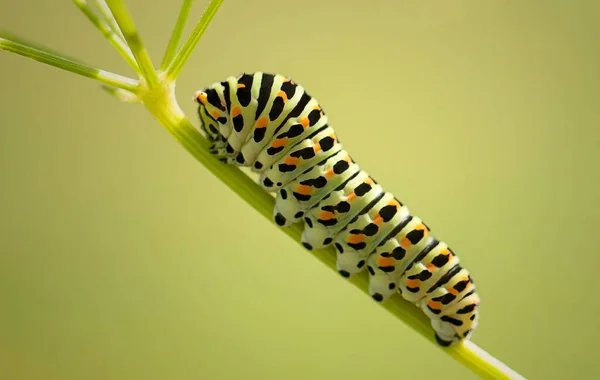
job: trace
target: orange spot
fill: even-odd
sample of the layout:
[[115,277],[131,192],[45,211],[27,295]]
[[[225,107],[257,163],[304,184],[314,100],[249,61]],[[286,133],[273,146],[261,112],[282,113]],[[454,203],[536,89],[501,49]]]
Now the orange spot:
[[207,97],[206,93],[202,92],[197,96],[197,101],[198,101],[202,104],[206,104],[207,102]]
[[383,221],[383,219],[378,213],[373,220],[373,224],[374,223],[378,225],[382,223]]
[[319,219],[322,220],[329,220],[334,218],[335,216],[336,215],[332,212],[328,211],[322,211],[320,214]]
[[280,147],[285,146],[288,144],[288,140],[286,139],[278,139],[274,141],[272,145],[273,148],[277,148]]
[[304,195],[308,195],[311,193],[312,189],[312,187],[307,185],[300,185],[296,190],[297,193]]
[[348,236],[348,243],[356,244],[359,243],[364,242],[365,238],[364,235],[360,234],[352,234]]
[[412,244],[408,238],[403,238],[400,243],[400,244],[403,248],[407,248],[411,246]]
[[285,160],[285,164],[290,165],[297,165],[297,164],[299,160],[297,157],[289,157]]
[[449,293],[455,296],[458,295],[459,291],[453,288],[451,288],[448,290],[448,294]]
[[334,176],[335,174],[333,168],[329,168],[329,169],[325,171],[324,175],[326,176],[324,177],[330,178]]
[[218,119],[219,118],[219,114],[215,111],[211,114],[214,119]]
[[316,104],[313,108],[313,110],[319,110],[320,112],[321,108],[317,105]]
[[355,199],[356,197],[357,199],[357,195],[353,192],[349,194],[348,193],[347,200],[347,201],[351,201]]
[[235,106],[232,111],[232,117],[235,117],[241,114],[241,108],[237,106]]
[[280,90],[277,94],[277,96],[282,98],[285,102],[286,100],[287,102],[288,98],[285,92],[281,91]]
[[421,230],[426,230],[426,227],[422,224],[420,224],[416,226],[415,229],[420,231]]
[[427,268],[429,272],[433,272],[437,269],[435,265],[431,263],[430,263],[426,265],[426,269]]
[[405,283],[407,287],[414,288],[418,288],[420,284],[420,281],[416,279],[408,279]]
[[306,117],[301,120],[302,127],[303,126],[305,128],[309,126],[309,119]]
[[321,147],[319,143],[318,142],[314,144],[313,149],[315,153],[319,153],[317,152],[321,151]]
[[431,300],[429,301],[428,302],[428,306],[432,308],[433,309],[437,310],[441,310],[441,303],[436,301]]
[[393,258],[389,257],[381,257],[381,255],[378,259],[378,266],[385,267],[393,266],[395,264],[395,260]]
[[239,83],[237,86],[237,88],[245,88],[246,87],[245,84]]
[[256,121],[255,129],[256,128],[265,128],[268,123],[268,119],[265,117],[263,117]]
[[393,200],[389,202],[388,205],[392,206],[396,206],[394,207],[398,208],[400,207],[399,203],[395,200]]
[[444,249],[440,251],[440,254],[447,256],[453,257],[452,256],[452,254],[450,250],[448,249]]

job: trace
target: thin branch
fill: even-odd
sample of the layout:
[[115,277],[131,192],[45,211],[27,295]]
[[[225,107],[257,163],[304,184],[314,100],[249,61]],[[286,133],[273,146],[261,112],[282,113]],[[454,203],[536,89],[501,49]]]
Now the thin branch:
[[93,0],[94,3],[99,10],[102,15],[104,20],[119,37],[123,42],[126,42],[122,32],[105,0]]
[[101,33],[111,44],[134,70],[137,73],[141,72],[130,49],[125,43],[104,20],[99,17],[88,4],[86,0],[72,0],[75,4]]
[[159,80],[157,73],[150,57],[137,31],[135,24],[127,7],[122,0],[108,0],[107,4],[115,18],[118,25],[124,36],[124,37],[137,61],[142,75],[149,87],[152,88],[157,87]]
[[83,63],[48,50],[37,47],[33,47],[28,44],[0,37],[0,50],[4,50],[10,52],[71,72],[86,77],[94,79],[111,86],[127,90],[134,93],[138,90],[139,81],[103,70],[91,67]]
[[211,0],[195,27],[190,36],[179,51],[166,70],[166,74],[165,77],[169,80],[175,80],[178,76],[184,65],[215,15],[223,1],[224,0]]
[[163,58],[160,69],[162,72],[166,69],[173,59],[175,55],[179,45],[180,39],[188,19],[189,15],[193,2],[193,0],[185,0],[181,8],[175,27],[173,31],[168,45]]

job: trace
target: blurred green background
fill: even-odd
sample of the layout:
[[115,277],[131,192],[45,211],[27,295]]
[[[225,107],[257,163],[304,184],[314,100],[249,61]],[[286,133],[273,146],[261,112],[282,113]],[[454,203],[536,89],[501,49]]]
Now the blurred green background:
[[[362,379],[367,378],[472,379],[476,376],[430,344],[308,254],[249,207],[202,167],[140,106],[118,103],[91,81],[6,53],[0,53],[1,108],[0,147],[0,379]],[[319,99],[346,148],[365,169],[425,220],[456,251],[473,275],[483,300],[481,323],[473,341],[531,379],[596,378],[600,377],[597,269],[600,262],[598,236],[600,77],[598,2],[503,1],[324,1],[226,0],[181,76],[177,90],[183,108],[195,122],[194,91],[239,72],[268,71],[289,75]],[[0,27],[103,68],[131,75],[125,63],[69,1],[3,2]],[[182,1],[130,0],[128,4],[156,63],[161,58]],[[207,2],[197,2],[191,18],[197,20]]]

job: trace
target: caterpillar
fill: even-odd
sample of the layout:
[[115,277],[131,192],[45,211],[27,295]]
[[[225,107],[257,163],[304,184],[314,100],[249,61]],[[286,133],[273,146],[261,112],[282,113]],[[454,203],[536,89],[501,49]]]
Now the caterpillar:
[[301,85],[282,75],[257,72],[227,78],[195,93],[202,132],[212,141],[211,152],[224,163],[247,167],[259,175],[259,183],[264,190],[276,193],[273,217],[276,224],[282,227],[304,222],[302,245],[309,250],[323,248],[333,244],[337,250],[336,263],[338,272],[346,278],[365,270],[369,271],[369,293],[375,301],[382,302],[397,293],[418,307],[429,317],[438,344],[448,346],[469,338],[478,325],[480,300],[469,272],[459,264],[459,259],[447,244],[432,235],[429,228],[419,217],[412,215],[407,207],[360,168],[343,148],[325,113],[315,98],[309,95]]

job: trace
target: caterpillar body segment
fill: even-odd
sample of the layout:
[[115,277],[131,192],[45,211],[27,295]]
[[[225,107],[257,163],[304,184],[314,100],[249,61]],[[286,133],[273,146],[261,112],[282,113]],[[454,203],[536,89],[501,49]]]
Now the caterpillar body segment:
[[213,143],[211,152],[228,164],[249,167],[259,175],[259,184],[267,191],[276,193],[273,215],[276,224],[283,227],[296,223],[305,223],[301,241],[308,250],[334,245],[337,251],[337,269],[342,276],[349,277],[366,269],[369,273],[369,291],[374,300],[382,302],[397,293],[420,308],[431,320],[437,342],[444,347],[469,338],[478,325],[480,300],[469,272],[461,266],[458,258],[446,243],[437,239],[423,221],[410,213],[409,209],[358,166],[342,146],[319,103],[301,86],[285,76],[258,72],[228,78],[196,93],[195,98],[199,106],[198,112],[203,130]]

